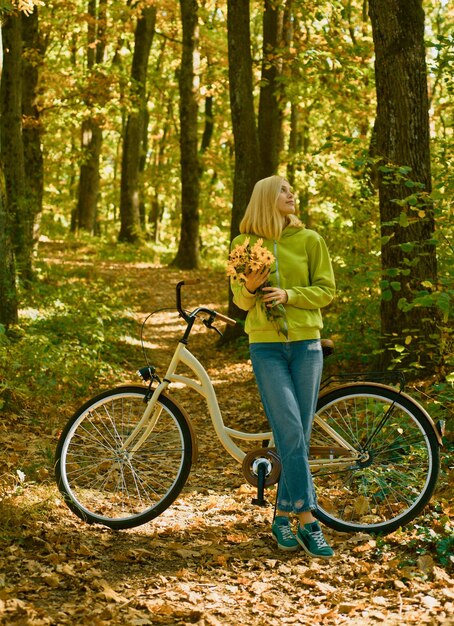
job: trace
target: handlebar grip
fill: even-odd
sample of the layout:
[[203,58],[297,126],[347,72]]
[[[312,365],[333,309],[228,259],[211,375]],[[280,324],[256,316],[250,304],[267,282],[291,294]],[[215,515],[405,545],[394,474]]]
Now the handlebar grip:
[[216,318],[225,323],[232,326],[236,325],[236,320],[233,319],[220,313],[216,312]]

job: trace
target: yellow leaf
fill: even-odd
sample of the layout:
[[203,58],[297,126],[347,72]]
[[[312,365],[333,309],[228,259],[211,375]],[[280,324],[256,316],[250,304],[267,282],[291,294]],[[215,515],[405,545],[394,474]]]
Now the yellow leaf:
[[435,564],[433,559],[430,555],[426,554],[422,555],[417,559],[417,563],[420,570],[427,574],[432,572],[433,569]]
[[62,573],[69,576],[73,576],[73,577],[77,575],[73,568],[74,567],[69,564],[65,564],[58,570]]
[[59,586],[60,582],[60,577],[55,573],[46,573],[42,574],[41,578],[45,584],[52,588],[56,588]]
[[103,579],[99,581],[99,585],[102,587],[102,591],[99,593],[107,600],[111,600],[117,603],[126,603],[129,601],[125,597],[120,595],[113,589],[111,587],[108,582]]
[[364,496],[359,496],[354,503],[354,509],[357,514],[360,515],[364,514],[369,508],[370,504],[369,499]]

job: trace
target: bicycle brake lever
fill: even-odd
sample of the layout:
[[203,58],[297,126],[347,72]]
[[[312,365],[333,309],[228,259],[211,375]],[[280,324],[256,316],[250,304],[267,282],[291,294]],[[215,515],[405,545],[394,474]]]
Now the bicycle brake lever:
[[216,331],[222,338],[223,334],[217,327],[216,327],[212,325],[212,320],[210,319],[205,319],[201,321],[208,329],[212,329]]

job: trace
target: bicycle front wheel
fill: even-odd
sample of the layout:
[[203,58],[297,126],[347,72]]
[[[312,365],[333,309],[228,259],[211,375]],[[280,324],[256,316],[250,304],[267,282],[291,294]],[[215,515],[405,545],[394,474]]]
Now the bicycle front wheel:
[[69,508],[79,517],[89,523],[99,523],[114,529],[132,528],[149,521],[164,511],[176,498],[187,480],[192,462],[193,443],[190,426],[182,410],[165,394],[160,397],[154,410],[156,422],[152,428],[147,428],[147,424],[137,428],[145,410],[147,389],[141,387],[131,386],[117,388],[100,394],[81,407],[68,422],[60,437],[57,447],[55,470],[57,484]]
[[[311,437],[311,450],[324,451],[325,465],[312,458],[314,466],[313,475],[318,497],[317,518],[333,529],[346,532],[389,533],[406,524],[419,514],[432,495],[439,473],[439,444],[434,428],[418,404],[410,398],[385,385],[364,383],[343,386],[320,397]],[[346,444],[351,448],[347,454],[342,447]],[[329,458],[337,460],[330,465]]]

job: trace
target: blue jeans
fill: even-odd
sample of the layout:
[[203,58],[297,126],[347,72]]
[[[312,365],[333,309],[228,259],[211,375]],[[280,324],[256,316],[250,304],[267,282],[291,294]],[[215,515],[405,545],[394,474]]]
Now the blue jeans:
[[299,513],[316,509],[316,496],[308,461],[309,445],[313,419],[315,412],[323,364],[323,358],[320,340],[305,340],[293,342],[250,343],[250,353],[254,372],[263,406],[274,436],[276,447],[280,457],[282,468],[278,490],[277,508],[281,511]]

